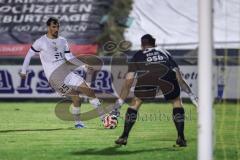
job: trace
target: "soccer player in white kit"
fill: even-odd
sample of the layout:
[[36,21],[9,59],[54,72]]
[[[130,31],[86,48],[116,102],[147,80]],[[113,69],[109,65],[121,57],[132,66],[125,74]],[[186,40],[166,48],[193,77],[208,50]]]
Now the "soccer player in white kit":
[[[33,43],[26,56],[21,70],[19,74],[21,78],[25,79],[27,74],[27,69],[29,65],[31,58],[35,55],[39,55],[41,60],[42,65],[47,79],[52,87],[59,93],[63,95],[67,95],[71,97],[72,101],[71,110],[71,114],[72,112],[75,122],[75,128],[83,128],[85,127],[83,123],[80,119],[80,102],[79,93],[82,93],[89,97],[89,101],[93,106],[94,108],[98,108],[101,104],[99,100],[95,95],[94,91],[88,86],[83,78],[79,75],[69,70],[74,67],[70,67],[75,65],[75,67],[80,65],[85,66],[85,69],[92,70],[93,68],[83,63],[76,58],[70,51],[66,39],[58,35],[59,29],[59,23],[58,19],[52,17],[47,20],[47,26],[48,30],[46,34],[42,36]],[[101,118],[102,120],[104,115],[100,113]],[[73,65],[69,65],[68,61],[69,62],[75,64]]]

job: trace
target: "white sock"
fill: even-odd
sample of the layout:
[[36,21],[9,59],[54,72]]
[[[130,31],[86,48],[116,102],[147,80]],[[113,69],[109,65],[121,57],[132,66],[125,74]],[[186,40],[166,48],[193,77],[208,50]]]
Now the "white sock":
[[124,103],[124,100],[120,98],[118,99],[117,100],[114,105],[114,108],[112,109],[120,111],[121,107]]
[[75,107],[72,103],[70,109],[71,107],[71,113],[74,114],[80,114],[80,107]]
[[70,108],[71,108],[71,113],[72,113],[76,126],[78,124],[82,124],[82,121],[80,119],[80,107],[76,107],[72,104]]
[[103,120],[105,116],[105,112],[104,111],[102,107],[101,109],[101,103],[98,98],[94,98],[94,99],[89,100],[89,102],[97,111],[101,120]]
[[121,106],[124,104],[124,100],[120,98],[116,101],[119,103],[120,107]]

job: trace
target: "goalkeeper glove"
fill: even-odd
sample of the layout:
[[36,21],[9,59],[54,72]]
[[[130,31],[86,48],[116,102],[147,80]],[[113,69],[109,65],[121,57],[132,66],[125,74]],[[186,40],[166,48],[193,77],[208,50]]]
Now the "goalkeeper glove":
[[198,108],[198,97],[196,96],[192,93],[189,94],[190,99],[196,108],[197,106]]

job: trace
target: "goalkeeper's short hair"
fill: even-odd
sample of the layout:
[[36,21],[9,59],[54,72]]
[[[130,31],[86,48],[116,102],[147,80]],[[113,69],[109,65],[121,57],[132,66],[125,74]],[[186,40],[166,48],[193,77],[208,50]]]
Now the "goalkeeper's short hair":
[[146,34],[141,37],[141,42],[142,46],[151,45],[151,46],[155,46],[156,39],[154,38],[153,37],[153,36],[149,34]]

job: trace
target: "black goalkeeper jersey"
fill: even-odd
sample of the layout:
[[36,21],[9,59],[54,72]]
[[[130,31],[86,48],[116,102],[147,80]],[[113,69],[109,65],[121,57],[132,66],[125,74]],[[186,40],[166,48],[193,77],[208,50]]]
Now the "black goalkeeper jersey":
[[135,77],[137,80],[134,92],[135,96],[141,99],[150,98],[154,98],[159,89],[161,90],[164,95],[165,99],[170,100],[168,99],[173,99],[180,95],[180,91],[179,86],[176,78],[176,74],[174,70],[173,69],[177,67],[178,67],[177,63],[175,62],[169,53],[165,50],[159,49],[161,50],[157,50],[154,48],[148,48],[148,49],[141,51],[136,52],[135,54],[132,58],[129,64],[130,64],[129,72],[134,72],[136,73],[136,77]]
[[154,48],[148,48],[143,51],[141,50],[135,53],[130,62],[131,65],[130,66],[129,71],[132,72],[138,72],[142,70],[143,70],[144,66],[148,66],[152,64],[162,64],[160,65],[166,67],[169,72],[173,71],[173,69],[178,67],[177,63],[175,62],[169,52],[163,49],[157,50]]
[[146,49],[143,51],[139,51],[135,53],[130,62],[137,63],[141,62],[146,64],[146,65],[150,64],[159,63],[166,66],[167,67],[172,70],[174,68],[178,67],[177,63],[174,61],[170,54],[170,53],[165,50],[161,49],[162,50],[157,50],[154,48],[148,48],[150,49]]

